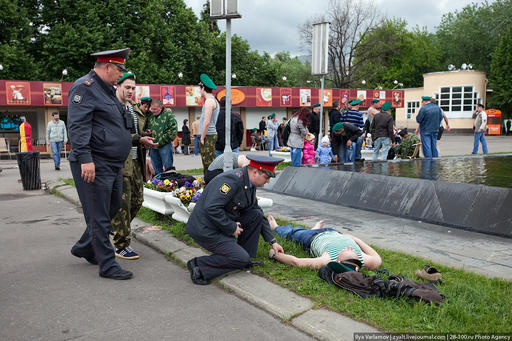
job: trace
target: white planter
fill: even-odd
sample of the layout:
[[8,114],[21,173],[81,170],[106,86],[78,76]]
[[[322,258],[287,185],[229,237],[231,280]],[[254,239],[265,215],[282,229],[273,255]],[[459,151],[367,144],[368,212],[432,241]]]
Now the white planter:
[[167,192],[161,192],[153,190],[146,188],[143,189],[144,200],[142,206],[150,209],[156,212],[166,215],[173,213],[173,207],[164,200],[168,197],[173,197],[171,193]]
[[274,157],[279,158],[283,158],[285,162],[291,162],[291,153],[289,152],[284,152],[272,151],[271,154]]
[[194,203],[189,204],[189,209],[181,202],[181,200],[173,196],[169,196],[171,197],[165,197],[165,199],[166,203],[170,205],[172,208],[174,212],[173,211],[172,217],[174,220],[182,222],[187,223],[190,216],[191,211],[195,205]]

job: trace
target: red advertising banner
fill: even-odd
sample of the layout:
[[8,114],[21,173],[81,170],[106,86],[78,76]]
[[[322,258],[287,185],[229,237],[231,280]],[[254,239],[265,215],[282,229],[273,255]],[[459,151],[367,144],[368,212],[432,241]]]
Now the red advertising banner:
[[141,98],[144,97],[151,97],[150,94],[150,87],[148,86],[136,86],[136,90],[134,96],[136,97],[132,99],[134,102],[139,103]]
[[58,83],[43,83],[44,103],[44,105],[62,105],[63,101],[62,100],[62,84]]
[[272,88],[256,88],[256,106],[272,106]]
[[403,107],[403,91],[392,91],[392,97],[391,101],[392,107]]
[[292,93],[292,89],[290,88],[281,88],[280,91],[280,106],[291,106]]
[[6,99],[8,105],[30,105],[31,103],[30,82],[14,81],[6,81]]
[[341,106],[345,106],[348,102],[350,99],[350,89],[341,89],[340,94],[340,99],[339,99]]
[[176,102],[175,87],[173,86],[161,86],[160,89],[160,93],[162,104],[165,106],[176,106]]

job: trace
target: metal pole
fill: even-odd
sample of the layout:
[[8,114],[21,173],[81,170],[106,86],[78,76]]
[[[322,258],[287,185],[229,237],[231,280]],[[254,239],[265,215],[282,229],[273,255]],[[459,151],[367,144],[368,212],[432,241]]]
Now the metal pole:
[[233,169],[233,162],[232,151],[230,143],[231,141],[231,74],[231,19],[227,18],[226,21],[226,84],[226,89],[225,120],[225,137],[224,160],[224,165],[223,170],[226,171]]
[[320,121],[318,139],[319,141],[317,142],[319,146],[320,144],[320,140],[322,139],[323,135],[323,117],[324,109],[323,105],[324,99],[323,101],[324,95],[324,79],[325,75],[322,75],[321,77],[321,81],[320,106],[321,110],[320,111]]

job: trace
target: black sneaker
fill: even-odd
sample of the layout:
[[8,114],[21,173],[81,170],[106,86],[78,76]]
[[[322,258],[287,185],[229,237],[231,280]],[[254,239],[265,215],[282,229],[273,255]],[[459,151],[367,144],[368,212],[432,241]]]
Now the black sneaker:
[[55,170],[60,170],[60,166],[55,166]]
[[71,252],[72,255],[79,258],[83,258],[88,262],[91,264],[96,265],[98,264],[98,262],[95,257],[91,257],[83,256],[78,253],[72,249]]
[[200,285],[208,285],[209,281],[204,279],[202,275],[200,270],[195,261],[195,257],[187,262],[187,269],[189,270],[192,282],[195,284]]
[[129,271],[120,268],[109,274],[104,274],[100,273],[100,275],[101,277],[113,279],[118,280],[125,280],[130,279],[133,277],[133,273]]

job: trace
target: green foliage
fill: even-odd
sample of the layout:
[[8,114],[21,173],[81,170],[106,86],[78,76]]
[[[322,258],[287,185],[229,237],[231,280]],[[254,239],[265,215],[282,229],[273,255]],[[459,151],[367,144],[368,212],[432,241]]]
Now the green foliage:
[[509,0],[497,0],[490,4],[487,1],[480,4],[474,3],[463,8],[460,12],[448,13],[444,15],[436,33],[442,53],[442,58],[445,67],[449,64],[453,64],[459,67],[464,63],[472,63],[474,69],[490,72],[491,53],[495,50],[500,37],[512,24],[512,2]]
[[356,55],[355,62],[357,66],[357,82],[351,85],[357,87],[360,79],[365,79],[367,88],[374,88],[380,86],[384,88],[390,88],[394,86],[393,81],[397,80],[405,85],[403,87],[423,87],[423,73],[438,71],[441,66],[440,61],[440,50],[435,41],[433,35],[417,27],[409,32],[406,20],[395,19],[384,21],[367,34],[363,41],[362,47],[356,49]]
[[[416,333],[436,332],[441,333],[455,332],[460,333],[512,333],[512,326],[509,322],[512,318],[510,307],[512,303],[512,286],[509,281],[498,279],[490,279],[483,276],[434,263],[429,260],[397,252],[376,248],[383,260],[382,267],[387,269],[393,274],[400,273],[414,280],[414,270],[422,268],[424,264],[432,264],[443,274],[443,284],[437,287],[447,298],[441,305],[429,304],[405,298],[397,299],[383,299],[375,298],[363,299],[327,283],[319,278],[316,271],[308,268],[296,268],[268,259],[269,245],[260,238],[256,260],[265,262],[262,267],[253,267],[251,271],[295,292],[312,299],[316,307],[324,307],[362,321],[386,331],[401,333],[405,332]],[[143,207],[139,212],[139,218],[154,224],[158,224],[178,238],[193,246],[197,246],[184,230],[185,224],[174,221],[167,216],[160,215]],[[276,237],[287,253],[300,257],[310,257],[308,253],[292,241]],[[294,224],[287,221],[277,219],[279,225]],[[374,272],[365,270],[367,274],[374,276]]]
[[509,27],[508,31],[503,34],[496,49],[493,54],[492,60],[490,82],[493,90],[492,101],[492,106],[503,111],[502,112],[504,117],[512,117],[512,47],[512,28]]

